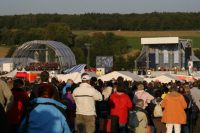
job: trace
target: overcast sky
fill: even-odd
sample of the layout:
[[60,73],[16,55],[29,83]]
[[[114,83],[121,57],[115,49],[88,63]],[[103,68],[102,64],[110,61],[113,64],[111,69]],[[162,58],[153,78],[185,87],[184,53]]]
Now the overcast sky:
[[105,13],[147,13],[156,11],[159,12],[200,12],[200,0],[0,0],[0,15],[6,15],[25,14],[34,13],[32,14],[41,13],[48,13],[69,14],[79,14],[92,12]]

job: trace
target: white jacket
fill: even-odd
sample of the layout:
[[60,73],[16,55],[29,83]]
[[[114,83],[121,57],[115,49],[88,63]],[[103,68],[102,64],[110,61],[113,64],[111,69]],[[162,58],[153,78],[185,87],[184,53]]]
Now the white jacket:
[[81,83],[79,87],[75,88],[75,89],[72,94],[76,104],[76,114],[89,115],[96,115],[95,105],[95,101],[100,101],[102,100],[102,96],[100,92],[98,91],[93,87],[87,83]]
[[191,92],[191,94],[194,101],[200,110],[200,89],[196,88],[198,87],[194,87],[190,90]]

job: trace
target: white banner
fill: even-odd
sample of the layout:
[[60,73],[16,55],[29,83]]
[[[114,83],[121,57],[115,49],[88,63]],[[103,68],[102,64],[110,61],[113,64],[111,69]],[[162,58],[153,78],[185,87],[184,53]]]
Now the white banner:
[[175,51],[174,52],[174,63],[179,63],[179,51],[177,50]]
[[155,49],[155,63],[158,64],[159,64],[159,50],[157,49]]
[[163,56],[164,60],[164,63],[169,63],[169,57],[168,53],[169,55],[168,50],[163,50],[163,52],[164,58]]

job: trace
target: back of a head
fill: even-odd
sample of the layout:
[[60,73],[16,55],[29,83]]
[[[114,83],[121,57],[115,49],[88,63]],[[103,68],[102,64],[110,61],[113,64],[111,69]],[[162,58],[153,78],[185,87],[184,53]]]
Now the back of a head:
[[67,83],[72,85],[74,82],[72,79],[68,79],[67,82]]
[[91,77],[90,83],[92,86],[96,86],[97,84],[97,78],[95,77]]
[[117,83],[117,92],[125,92],[125,87],[123,83]]
[[118,84],[119,83],[123,83],[124,82],[124,78],[121,76],[120,75],[117,79]]
[[91,81],[95,83],[97,82],[97,78],[95,77],[91,77]]
[[137,90],[144,90],[144,85],[142,84],[138,84],[137,86]]
[[56,77],[54,77],[51,79],[51,83],[54,84],[58,84],[59,82]]
[[136,106],[142,108],[143,108],[144,104],[144,100],[142,99],[137,99],[136,102]]
[[47,83],[48,84],[44,83],[46,84],[40,84],[39,88],[38,89],[38,97],[51,98],[53,97],[54,89],[53,91],[53,86],[52,85]]
[[190,94],[190,89],[189,85],[186,85],[186,83],[183,87],[186,94]]
[[15,79],[13,83],[13,87],[16,88],[20,88],[24,86],[24,81],[23,80],[19,78],[20,79]]
[[176,91],[174,92],[178,92],[178,89],[176,84],[172,84],[170,90],[171,92]]
[[40,78],[42,82],[48,82],[49,80],[49,72],[45,71],[43,71],[42,73],[41,71]]

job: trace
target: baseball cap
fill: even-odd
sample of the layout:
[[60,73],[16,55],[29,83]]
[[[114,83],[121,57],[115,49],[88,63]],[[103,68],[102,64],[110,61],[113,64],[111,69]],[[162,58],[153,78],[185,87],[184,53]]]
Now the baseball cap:
[[92,78],[88,75],[83,75],[81,79],[84,80],[90,80]]

